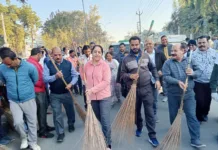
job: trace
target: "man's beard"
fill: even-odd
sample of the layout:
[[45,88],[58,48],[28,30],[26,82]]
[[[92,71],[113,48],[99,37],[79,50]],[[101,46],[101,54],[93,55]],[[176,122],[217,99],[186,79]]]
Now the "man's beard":
[[135,48],[136,49],[132,49],[132,51],[134,54],[138,54],[140,50]]

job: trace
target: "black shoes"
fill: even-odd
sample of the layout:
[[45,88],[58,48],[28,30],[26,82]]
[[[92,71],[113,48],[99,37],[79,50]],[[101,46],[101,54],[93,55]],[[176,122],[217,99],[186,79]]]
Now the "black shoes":
[[39,138],[53,138],[54,136],[54,134],[47,132],[45,133],[39,134]]
[[50,132],[55,130],[55,127],[46,126],[47,133],[48,132]]
[[59,134],[57,140],[58,144],[59,143],[63,142],[65,136],[64,132],[63,134]]
[[68,130],[70,133],[74,131],[75,129],[74,125],[69,125]]

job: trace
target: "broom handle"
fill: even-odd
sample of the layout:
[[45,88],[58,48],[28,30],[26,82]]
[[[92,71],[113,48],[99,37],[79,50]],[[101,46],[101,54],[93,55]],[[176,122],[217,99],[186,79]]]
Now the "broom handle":
[[[183,91],[182,97],[181,98],[181,102],[179,110],[182,111],[183,110],[184,100],[185,95],[188,85],[188,81],[189,77],[187,75],[185,82],[185,87]],[[192,55],[192,51],[190,51],[190,53],[188,63],[187,68],[190,68],[190,66]]]
[[[56,70],[58,73],[60,71],[54,61],[52,57],[48,54],[48,56]],[[76,100],[75,100],[72,92],[69,88],[68,90],[73,100],[74,104],[77,104]],[[68,85],[65,80],[63,76],[62,78],[61,78],[65,85],[66,87]],[[46,49],[46,51],[47,51],[47,50]]]

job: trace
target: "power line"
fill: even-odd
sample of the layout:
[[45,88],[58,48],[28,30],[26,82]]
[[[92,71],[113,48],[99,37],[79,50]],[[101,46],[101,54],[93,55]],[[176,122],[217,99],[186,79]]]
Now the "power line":
[[148,20],[153,16],[154,12],[158,9],[161,4],[162,4],[163,0],[160,1],[160,2],[151,14],[148,19]]

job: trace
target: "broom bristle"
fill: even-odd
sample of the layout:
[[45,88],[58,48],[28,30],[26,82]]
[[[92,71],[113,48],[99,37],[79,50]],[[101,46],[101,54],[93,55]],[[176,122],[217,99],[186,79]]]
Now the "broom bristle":
[[161,143],[155,150],[179,150],[180,143],[181,139],[181,123],[183,110],[182,112],[180,109],[172,125],[164,138]]
[[121,140],[128,138],[129,141],[133,141],[132,140],[134,136],[135,117],[136,97],[136,84],[133,84],[129,92],[120,109],[116,116],[116,117],[112,125],[112,138],[113,138],[115,142],[120,143],[123,141]]
[[88,104],[87,113],[85,124],[85,128],[83,140],[83,150],[106,150],[107,148],[106,141],[105,143],[105,138],[103,134],[102,130],[100,126],[100,124],[96,117],[92,108],[91,104]]
[[70,89],[69,92],[72,98],[74,104],[76,108],[76,110],[79,116],[82,120],[84,123],[86,118],[86,113],[78,103],[74,96],[73,95],[72,91]]
[[78,113],[78,114],[84,123],[86,119],[86,113],[77,102],[75,103],[74,103],[76,110]]

